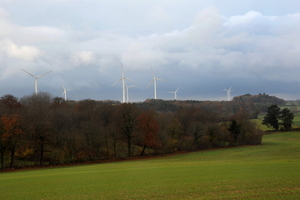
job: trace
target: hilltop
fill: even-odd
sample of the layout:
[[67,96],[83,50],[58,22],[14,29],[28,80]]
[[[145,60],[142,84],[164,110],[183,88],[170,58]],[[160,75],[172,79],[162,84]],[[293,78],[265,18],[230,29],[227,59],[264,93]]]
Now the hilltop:
[[263,93],[264,94],[259,93],[261,94],[255,95],[247,94],[239,96],[235,96],[232,101],[238,103],[255,104],[257,108],[261,111],[265,112],[269,106],[273,104],[278,105],[283,105],[287,102],[286,101],[282,99],[275,96],[271,96],[267,94]]

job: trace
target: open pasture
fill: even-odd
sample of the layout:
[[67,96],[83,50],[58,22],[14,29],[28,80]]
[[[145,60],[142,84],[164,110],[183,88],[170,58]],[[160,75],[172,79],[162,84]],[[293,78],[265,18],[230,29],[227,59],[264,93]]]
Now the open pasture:
[[255,198],[262,199],[300,199],[300,132],[287,132],[264,135],[262,145],[211,150],[150,159],[67,167],[0,173],[0,199],[127,199],[251,199]]
[[264,118],[260,116],[256,119],[252,119],[251,121],[255,123],[258,128],[264,131],[271,130],[275,130],[271,127],[267,127],[267,126],[262,124],[263,119]]
[[293,122],[295,122],[292,124],[299,127],[300,125],[300,113],[298,112],[296,113],[294,113],[294,118]]

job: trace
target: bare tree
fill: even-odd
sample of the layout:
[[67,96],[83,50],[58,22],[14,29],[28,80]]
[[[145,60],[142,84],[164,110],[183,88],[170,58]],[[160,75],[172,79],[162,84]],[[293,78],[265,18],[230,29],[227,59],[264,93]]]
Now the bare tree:
[[33,95],[23,97],[20,101],[23,106],[25,107],[25,111],[24,116],[27,122],[27,127],[26,131],[33,144],[34,148],[39,154],[39,164],[43,166],[44,157],[44,153],[48,151],[46,148],[51,143],[52,139],[52,131],[53,133],[51,122],[51,117],[52,113],[51,106],[51,95],[48,93],[43,93],[41,92],[37,95],[33,94]]
[[130,156],[132,155],[131,148],[133,138],[135,138],[136,137],[135,132],[137,127],[138,121],[139,112],[137,108],[134,104],[126,103],[122,103],[124,104],[119,105],[118,110],[118,116],[117,121],[119,130],[121,135],[123,135],[127,142],[128,152],[128,156]]

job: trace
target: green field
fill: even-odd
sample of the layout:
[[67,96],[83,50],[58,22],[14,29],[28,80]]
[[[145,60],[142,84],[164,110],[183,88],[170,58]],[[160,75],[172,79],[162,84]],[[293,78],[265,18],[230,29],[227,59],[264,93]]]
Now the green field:
[[293,122],[295,122],[293,124],[297,126],[300,126],[300,113],[294,113],[294,118]]
[[213,150],[142,160],[97,164],[78,166],[0,173],[0,199],[101,199],[237,199],[300,199],[300,132],[287,132],[265,135],[263,139],[263,145],[249,146]]
[[268,126],[262,124],[263,117],[258,117],[258,119],[252,119],[251,121],[255,122],[257,127],[262,130],[264,131],[269,130],[274,130],[274,129],[270,127],[266,127]]
[[300,115],[299,110],[300,112],[300,105],[299,107],[298,103],[294,103],[296,102],[292,103],[296,105],[290,105],[288,104],[285,106],[280,107],[281,109],[286,108],[290,109],[292,113],[293,112],[294,114],[294,118],[293,122],[294,126],[298,126],[299,128],[300,124]]

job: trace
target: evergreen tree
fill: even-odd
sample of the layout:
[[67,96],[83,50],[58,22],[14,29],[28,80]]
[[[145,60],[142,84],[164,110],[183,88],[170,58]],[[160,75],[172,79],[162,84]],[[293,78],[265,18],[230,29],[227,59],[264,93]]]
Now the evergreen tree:
[[291,111],[287,108],[284,108],[280,113],[279,117],[282,121],[282,123],[280,123],[284,128],[284,129],[288,131],[291,130],[292,125],[294,117],[294,114],[290,112]]
[[231,119],[231,123],[228,129],[227,130],[233,134],[234,142],[236,144],[238,137],[241,133],[241,128],[242,124],[238,124],[236,120],[235,119]]
[[278,121],[280,113],[280,109],[276,104],[275,106],[274,104],[269,107],[268,107],[267,111],[267,115],[264,118],[262,122],[262,124],[268,126],[268,127],[272,127],[276,130],[280,129],[279,128],[279,123]]

